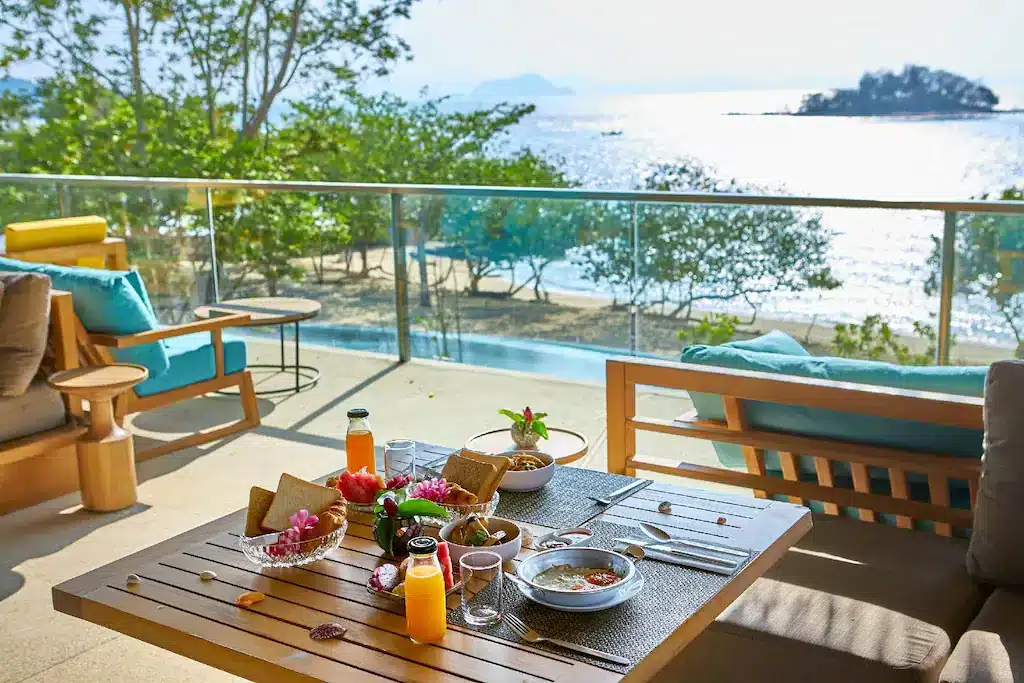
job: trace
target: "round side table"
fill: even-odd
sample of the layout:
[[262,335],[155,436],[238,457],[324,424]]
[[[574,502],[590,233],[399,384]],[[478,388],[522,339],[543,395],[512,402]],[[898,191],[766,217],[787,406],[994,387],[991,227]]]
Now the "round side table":
[[[585,456],[588,451],[588,440],[581,434],[571,430],[549,427],[547,431],[550,439],[541,439],[537,445],[537,450],[553,457],[558,464],[567,464],[575,461]],[[508,427],[483,432],[472,437],[465,443],[465,448],[484,453],[499,454],[512,451],[517,448],[510,435]]]
[[[275,369],[280,371],[293,370],[295,379],[294,388],[269,389],[256,391],[255,395],[269,395],[290,392],[296,393],[317,383],[320,375],[319,369],[313,366],[300,364],[300,322],[316,317],[322,308],[318,301],[288,297],[257,297],[236,299],[198,307],[194,312],[196,318],[207,319],[221,315],[236,313],[250,313],[250,321],[244,327],[279,326],[280,348],[280,361],[279,365],[269,364],[248,364],[250,369]],[[285,353],[285,326],[289,324],[294,324],[294,364],[286,364]]]
[[49,384],[64,394],[89,401],[89,432],[76,444],[81,495],[84,507],[98,511],[114,511],[133,505],[137,499],[137,486],[133,440],[132,435],[115,422],[112,402],[113,398],[148,378],[149,372],[144,366],[129,364],[115,364],[104,366],[91,366],[56,373],[49,378]]

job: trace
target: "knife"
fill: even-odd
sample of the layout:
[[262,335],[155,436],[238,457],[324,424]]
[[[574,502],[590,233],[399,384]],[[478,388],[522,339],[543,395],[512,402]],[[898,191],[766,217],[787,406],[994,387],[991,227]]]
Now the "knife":
[[616,538],[615,542],[638,545],[646,551],[651,551],[665,555],[669,555],[685,559],[689,559],[734,569],[739,566],[739,562],[730,559],[717,557],[696,552],[682,550],[676,547],[665,544],[651,543],[625,538]]
[[607,506],[617,502],[635,490],[647,484],[647,480],[638,480],[607,494],[605,498],[599,498],[592,496],[587,496],[601,505]]

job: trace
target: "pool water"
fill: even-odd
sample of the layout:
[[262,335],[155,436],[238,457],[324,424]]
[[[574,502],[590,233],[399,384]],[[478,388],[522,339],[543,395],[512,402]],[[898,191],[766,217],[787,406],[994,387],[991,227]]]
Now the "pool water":
[[[419,331],[411,331],[412,356],[419,358],[441,358],[470,365],[545,374],[566,379],[603,382],[605,377],[605,361],[609,358],[628,354],[628,350],[576,344],[464,333],[459,336],[451,335],[448,339],[447,357],[443,356],[440,335]],[[398,354],[396,329],[325,323],[311,323],[301,325],[301,343],[394,355]],[[240,336],[267,339],[277,339],[277,328],[242,328],[237,331]],[[286,326],[286,337],[291,341],[293,329]],[[643,357],[656,357],[644,353]]]

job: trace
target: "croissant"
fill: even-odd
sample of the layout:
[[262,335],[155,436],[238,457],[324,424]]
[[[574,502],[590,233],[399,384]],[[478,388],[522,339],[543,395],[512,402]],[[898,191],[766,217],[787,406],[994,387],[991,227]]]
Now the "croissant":
[[478,496],[457,484],[452,484],[450,489],[443,503],[450,505],[473,505],[478,503]]

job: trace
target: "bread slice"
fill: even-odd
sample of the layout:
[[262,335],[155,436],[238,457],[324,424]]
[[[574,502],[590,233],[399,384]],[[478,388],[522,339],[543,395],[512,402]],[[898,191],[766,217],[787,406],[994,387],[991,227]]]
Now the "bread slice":
[[499,486],[504,475],[511,465],[511,459],[505,456],[499,455],[490,455],[467,449],[462,449],[459,454],[460,456],[480,462],[492,465],[496,471],[493,476],[493,480],[487,482],[487,486],[483,489],[482,494],[478,494],[481,502],[489,501]]
[[301,509],[306,509],[309,513],[318,515],[326,510],[342,496],[340,491],[316,484],[284,473],[281,477],[272,503],[262,521],[262,527],[274,531],[282,531],[290,526],[289,518]]
[[480,504],[490,500],[490,495],[485,495],[489,488],[493,496],[492,482],[497,474],[497,468],[492,464],[454,454],[449,457],[442,472],[443,478],[450,482],[458,484],[468,491],[476,495]]
[[270,508],[276,493],[259,487],[254,486],[250,490],[249,502],[245,530],[245,536],[252,537],[261,535],[265,532],[261,526],[262,521]]

